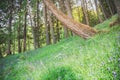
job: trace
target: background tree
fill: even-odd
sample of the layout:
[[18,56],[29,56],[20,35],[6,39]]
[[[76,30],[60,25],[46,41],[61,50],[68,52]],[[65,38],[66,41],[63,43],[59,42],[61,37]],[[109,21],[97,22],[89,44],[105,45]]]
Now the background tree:
[[98,4],[97,0],[94,0],[96,9],[97,15],[100,23],[103,22],[103,21],[100,14]]
[[117,7],[118,19],[119,24],[120,22],[120,0],[113,0],[115,1],[116,9]]
[[12,36],[12,28],[11,30],[12,26],[12,21],[13,15],[12,17],[13,11],[13,0],[9,1],[10,4],[9,9],[10,9],[9,12],[9,17],[8,30],[9,34],[8,32],[9,39],[8,37],[8,48],[7,53],[8,55],[12,53],[11,49],[12,39],[11,40]]
[[[59,0],[60,9],[61,9],[64,14],[68,13],[67,12],[65,6],[64,0]],[[65,26],[63,27],[64,31],[64,36],[66,39],[69,35],[68,30]]]
[[44,19],[46,30],[46,44],[49,45],[50,43],[50,37],[49,30],[49,26],[47,14],[49,14],[47,12],[47,8],[45,4],[44,5],[43,9],[44,13]]

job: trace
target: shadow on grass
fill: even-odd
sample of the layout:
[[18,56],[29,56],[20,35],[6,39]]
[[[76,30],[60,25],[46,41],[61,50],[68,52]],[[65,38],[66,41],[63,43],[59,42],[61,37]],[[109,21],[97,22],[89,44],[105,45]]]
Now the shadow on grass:
[[14,70],[15,64],[16,66],[19,61],[20,57],[20,55],[10,55],[9,57],[1,58],[0,61],[0,80],[5,80],[6,77],[9,77],[10,74],[11,76],[12,70]]
[[61,66],[53,68],[48,69],[48,71],[47,71],[41,76],[41,80],[82,80],[84,79],[81,77],[78,79],[78,78],[74,72],[70,67],[66,66],[62,66],[60,67]]

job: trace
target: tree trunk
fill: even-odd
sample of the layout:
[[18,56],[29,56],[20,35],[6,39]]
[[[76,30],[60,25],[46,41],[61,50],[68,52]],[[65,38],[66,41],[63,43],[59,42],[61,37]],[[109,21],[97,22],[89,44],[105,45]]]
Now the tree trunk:
[[65,0],[65,4],[67,13],[69,17],[73,19],[72,12],[72,11],[69,0]]
[[56,29],[57,37],[57,41],[60,41],[60,31],[59,22],[57,18],[56,20]]
[[18,32],[18,51],[20,54],[21,50],[21,46],[20,35],[21,27],[20,29],[21,23],[21,17],[19,15],[19,19]]
[[82,19],[82,23],[86,24],[85,15],[83,10],[82,3],[81,3],[82,15],[83,13]]
[[40,46],[40,34],[39,36],[40,32],[40,26],[41,28],[40,24],[40,20],[39,11],[40,13],[39,8],[39,0],[36,1],[37,13],[36,11],[37,21],[36,19],[37,23],[37,27],[35,28],[37,28],[37,32],[36,37],[37,35],[36,39],[37,37],[37,48],[41,47]]
[[9,34],[8,43],[8,49],[7,53],[9,56],[12,52],[11,51],[11,46],[12,40],[11,39],[12,35],[11,37],[12,32],[11,28],[12,24],[12,18],[13,6],[13,1],[14,0],[10,1],[10,6],[11,4],[10,8],[10,12],[9,15],[10,13],[9,17],[9,21],[8,30]]
[[99,1],[99,6],[100,6],[102,13],[106,21],[107,17],[106,14],[105,14],[103,6],[101,5],[102,3],[101,4],[100,0]]
[[113,15],[113,13],[111,7],[109,0],[106,0],[107,4],[111,14],[112,17]]
[[26,36],[27,30],[26,32],[27,22],[27,7],[25,7],[25,17],[24,30],[24,36],[23,47],[23,51],[26,51]]
[[2,55],[2,50],[1,45],[0,43],[0,59]]
[[53,43],[55,44],[56,42],[54,33],[53,24],[51,17],[52,16],[50,11],[49,10],[48,18],[50,27],[50,31]]
[[[64,0],[59,0],[59,3],[61,11],[65,14],[66,14],[66,10],[64,2]],[[67,27],[64,26],[63,28],[64,30],[64,38],[67,38],[69,36]]]
[[33,17],[34,19],[31,9],[32,11],[32,9],[29,2],[31,1],[28,0],[28,11],[30,18],[30,22],[32,30],[33,40],[34,45],[34,49],[38,48],[36,47],[37,45],[36,37],[35,32],[35,25],[33,24],[37,24],[33,22]]
[[49,32],[49,27],[47,19],[47,8],[44,4],[43,11],[44,15],[44,19],[46,30],[46,44],[49,45],[50,43],[50,39],[49,35],[50,37]]
[[89,25],[89,21],[87,11],[86,5],[88,4],[85,5],[85,0],[81,0],[81,4],[83,9],[84,17],[85,15],[86,24]]
[[69,17],[67,16],[55,7],[55,5],[49,0],[43,0],[45,4],[47,7],[48,8],[52,11],[52,12],[57,18],[58,19],[68,28],[78,35],[86,39],[96,34],[98,32],[96,30],[87,25],[80,23],[79,23],[75,21]]
[[20,33],[21,29],[21,15],[20,17],[21,7],[22,1],[20,0],[19,5],[20,6],[18,12],[19,19],[18,24],[18,30],[17,28],[18,34],[18,53],[22,52],[21,51],[21,44],[20,35],[21,31]]
[[110,18],[111,16],[111,14],[108,6],[107,5],[107,4],[106,0],[99,0],[100,4],[102,8],[106,18]]
[[[70,0],[65,0],[66,12],[67,10],[68,18],[69,16],[72,20],[73,19],[71,6],[70,4]],[[74,32],[71,32],[71,35],[74,35]]]
[[118,21],[120,24],[120,0],[114,0],[117,10],[118,16]]
[[104,22],[103,21],[100,15],[100,13],[98,7],[97,0],[94,0],[96,9],[97,15],[100,23]]
[[117,12],[116,6],[115,5],[114,0],[109,0],[109,3],[111,4],[109,4],[113,13],[114,14],[118,13]]

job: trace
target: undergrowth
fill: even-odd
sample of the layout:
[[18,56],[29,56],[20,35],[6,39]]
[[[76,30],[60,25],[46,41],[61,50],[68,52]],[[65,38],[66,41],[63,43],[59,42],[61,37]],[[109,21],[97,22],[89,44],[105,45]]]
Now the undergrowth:
[[66,66],[61,66],[57,67],[53,68],[53,67],[49,69],[44,73],[42,74],[41,79],[44,80],[83,80],[82,77],[78,78],[70,67]]

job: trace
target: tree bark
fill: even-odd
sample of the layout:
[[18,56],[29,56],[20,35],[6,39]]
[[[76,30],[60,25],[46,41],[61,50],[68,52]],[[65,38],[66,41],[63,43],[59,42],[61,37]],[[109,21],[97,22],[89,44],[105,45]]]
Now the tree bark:
[[79,23],[75,21],[69,17],[67,16],[55,7],[55,5],[49,0],[43,0],[45,5],[46,5],[48,9],[50,9],[55,16],[68,28],[78,35],[84,38],[85,39],[86,39],[96,34],[98,32],[96,30],[87,25],[80,23]]

